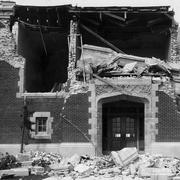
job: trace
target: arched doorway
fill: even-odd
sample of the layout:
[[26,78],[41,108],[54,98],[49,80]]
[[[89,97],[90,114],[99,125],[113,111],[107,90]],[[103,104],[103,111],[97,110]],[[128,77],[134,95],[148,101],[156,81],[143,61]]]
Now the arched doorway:
[[102,103],[102,148],[103,154],[107,154],[108,152],[113,151],[119,150],[125,147],[136,147],[140,150],[144,150],[144,103],[140,102],[136,102],[128,100],[117,100],[119,101],[114,101],[110,102]]
[[113,93],[109,94],[103,94],[103,96],[99,96],[96,102],[97,102],[97,146],[99,154],[108,154],[112,151],[120,150],[125,147],[136,147],[140,151],[144,151],[148,148],[148,144],[151,143],[148,139],[151,133],[147,134],[148,130],[148,124],[151,113],[151,106],[150,99],[144,97],[136,96],[132,96],[124,94]]

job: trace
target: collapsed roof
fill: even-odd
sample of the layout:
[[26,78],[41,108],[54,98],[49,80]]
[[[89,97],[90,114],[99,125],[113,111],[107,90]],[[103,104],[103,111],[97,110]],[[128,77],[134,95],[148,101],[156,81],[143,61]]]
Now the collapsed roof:
[[[134,56],[151,58],[154,57],[168,62],[169,54],[169,50],[171,38],[171,29],[177,26],[177,25],[174,19],[174,11],[170,10],[170,6],[143,6],[139,7],[131,6],[118,6],[87,7],[67,5],[49,6],[16,5],[14,11],[13,21],[19,21],[19,52],[27,59],[26,68],[27,73],[26,76],[27,88],[31,91],[50,91],[54,83],[64,83],[67,79],[68,53],[68,38],[70,34],[70,21],[72,20],[77,23],[77,51],[76,58],[79,59],[82,54],[82,48],[83,44],[87,44],[100,47],[109,48],[117,53],[133,55]],[[38,84],[41,87],[36,88],[34,84]],[[48,83],[47,81],[47,77],[51,77]],[[32,77],[32,72],[34,72]],[[39,81],[37,78],[38,75]]]
[[169,10],[169,6],[162,6],[140,7],[124,7],[126,6],[118,7],[76,7],[69,5],[46,7],[24,6],[16,5],[14,19],[19,21],[23,23],[31,28],[36,28],[36,26],[39,31],[38,25],[44,26],[45,31],[60,31],[60,29],[65,29],[69,32],[69,21],[76,16],[78,23],[78,27],[80,34],[82,34],[84,44],[90,44],[100,46],[109,47],[118,52],[122,52],[135,55],[141,56],[150,57],[154,56],[158,58],[168,60],[168,52],[170,37],[170,28],[176,25],[176,23],[173,17],[175,13],[171,10]]
[[139,7],[146,6],[169,6],[171,3],[171,1],[169,0],[148,1],[144,0],[123,0],[119,1],[119,0],[108,1],[104,2],[104,0],[93,1],[91,0],[81,1],[83,0],[43,0],[39,1],[35,0],[30,0],[26,1],[22,0],[13,0],[17,5],[30,6],[56,6],[63,5],[72,4],[72,6],[85,7],[98,7],[117,6],[135,6]]

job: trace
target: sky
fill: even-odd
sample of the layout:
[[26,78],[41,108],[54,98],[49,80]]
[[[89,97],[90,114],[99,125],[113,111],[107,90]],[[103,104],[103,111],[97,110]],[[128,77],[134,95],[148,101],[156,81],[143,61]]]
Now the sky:
[[180,22],[180,0],[10,0],[16,2],[16,4],[27,5],[38,5],[42,6],[46,5],[49,6],[66,4],[70,4],[80,6],[120,6],[165,6],[170,5],[171,7],[175,12],[175,19],[179,24]]

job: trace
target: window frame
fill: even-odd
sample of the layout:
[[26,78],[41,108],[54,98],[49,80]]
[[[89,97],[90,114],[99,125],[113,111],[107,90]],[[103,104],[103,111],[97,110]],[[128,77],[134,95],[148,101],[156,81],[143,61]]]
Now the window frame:
[[[30,116],[30,120],[33,124],[32,123],[31,127],[33,131],[30,131],[31,138],[36,139],[51,139],[51,134],[52,136],[53,131],[52,127],[53,117],[50,116],[50,112],[35,112],[31,118]],[[46,131],[42,132],[38,132],[37,129],[37,118],[41,118],[42,117],[47,118],[46,121]]]
[[[36,117],[36,134],[42,134],[47,132],[47,127],[48,129],[47,125],[48,127],[48,122],[47,124],[48,118],[46,117]],[[40,130],[41,127],[42,130]]]

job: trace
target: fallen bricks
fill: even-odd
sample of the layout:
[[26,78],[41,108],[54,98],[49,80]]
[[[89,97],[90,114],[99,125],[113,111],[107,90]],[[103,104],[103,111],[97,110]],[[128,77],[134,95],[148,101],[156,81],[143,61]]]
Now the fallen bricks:
[[[19,159],[21,159],[21,163],[23,167],[19,168],[19,176],[27,176],[29,171],[32,174],[44,176],[49,176],[50,177],[43,180],[72,180],[99,180],[103,179],[110,180],[122,180],[140,180],[144,179],[155,180],[176,180],[180,179],[180,160],[176,158],[170,157],[165,157],[161,155],[142,154],[138,154],[137,149],[135,148],[124,148],[123,150],[111,152],[111,154],[107,156],[98,157],[80,156],[76,154],[69,158],[62,157],[61,155],[57,154],[41,152],[33,152],[27,153],[31,156],[23,155],[18,155]],[[9,175],[14,175],[15,170],[11,169],[10,170],[6,170],[3,172],[9,172]],[[20,171],[24,169],[27,171]]]
[[138,153],[136,148],[125,148],[121,150],[116,152],[114,151],[111,152],[111,155],[115,164],[118,166],[122,166],[122,167],[127,165],[131,162],[138,158]]
[[151,177],[151,175],[160,175],[173,176],[171,169],[167,168],[150,168],[140,167],[139,170],[139,177]]

